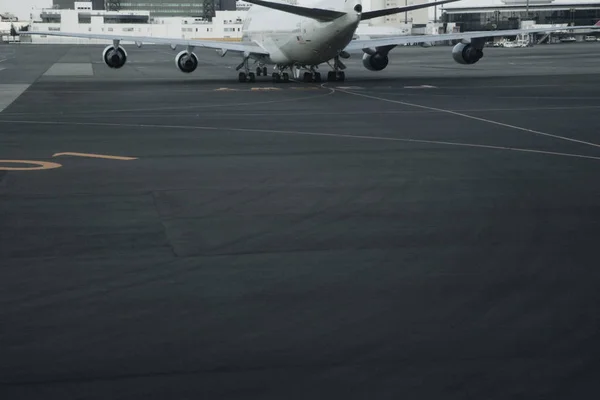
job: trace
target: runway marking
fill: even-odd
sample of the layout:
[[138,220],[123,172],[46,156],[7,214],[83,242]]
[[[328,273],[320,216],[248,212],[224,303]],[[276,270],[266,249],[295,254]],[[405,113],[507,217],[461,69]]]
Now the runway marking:
[[523,148],[510,147],[458,142],[441,141],[417,139],[375,136],[353,135],[318,132],[292,131],[280,130],[271,130],[247,128],[235,128],[200,126],[174,125],[140,124],[106,123],[100,122],[70,122],[48,121],[3,120],[0,120],[0,123],[16,123],[45,125],[90,126],[117,127],[168,129],[177,129],[200,130],[244,132],[295,135],[342,138],[368,140],[400,142],[428,144],[443,145],[474,148],[511,151],[548,155],[578,158],[596,160],[600,160],[600,157],[569,153],[555,152]]
[[504,123],[458,112],[440,108],[427,106],[395,100],[369,95],[342,90],[340,90],[341,92],[357,96],[393,103],[430,110],[454,115],[491,124],[531,133],[561,140],[573,142],[595,147],[600,148],[600,144],[585,141],[548,133]]
[[404,86],[405,89],[430,89],[437,88],[436,86],[428,85],[419,85],[417,86]]
[[56,153],[51,157],[70,156],[92,158],[110,159],[115,160],[129,161],[139,159],[135,157],[114,156],[110,155],[90,154],[86,153],[62,152],[64,153]]
[[322,88],[318,87],[310,86],[308,87],[291,87],[288,89],[297,90],[319,90]]
[[[62,167],[62,165],[57,163],[49,162],[38,161],[26,160],[0,160],[0,171],[22,171],[45,170],[54,169]],[[33,165],[37,165],[37,167],[6,167],[1,164],[18,164]]]
[[343,89],[347,90],[351,90],[353,89],[357,90],[364,89],[364,87],[356,86],[336,86],[335,88]]
[[252,86],[251,91],[277,91],[281,90],[280,88],[270,87],[253,87]]
[[216,88],[218,89],[214,89],[214,91],[239,91],[239,89],[225,88]]
[[[107,113],[121,113],[144,112],[175,110],[175,111],[201,109],[224,107],[229,108],[233,106],[258,105],[272,104],[276,103],[295,102],[302,100],[313,99],[332,95],[336,92],[331,88],[324,88],[329,91],[326,93],[313,94],[313,95],[294,98],[290,98],[274,100],[256,101],[234,103],[218,104],[212,104],[208,105],[202,104],[171,107],[157,107],[149,108],[127,109],[119,108],[121,109],[82,111],[78,111],[68,112],[68,115],[82,115],[93,114],[95,115]],[[55,116],[64,114],[64,112],[54,112],[50,113],[38,112],[34,113],[29,112],[25,113],[10,113],[5,115],[19,116],[36,115],[36,116],[43,115]],[[0,104],[2,99],[2,85],[0,85]],[[319,90],[322,88],[318,87],[315,89]],[[1,110],[1,103],[0,105],[0,112]]]

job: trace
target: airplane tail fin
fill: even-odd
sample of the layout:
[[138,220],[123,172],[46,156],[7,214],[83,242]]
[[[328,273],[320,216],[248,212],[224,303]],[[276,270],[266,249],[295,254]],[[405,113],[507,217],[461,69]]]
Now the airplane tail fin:
[[363,12],[361,16],[361,20],[366,20],[380,17],[388,15],[406,12],[423,8],[427,8],[453,2],[459,1],[461,0],[444,0],[428,3],[418,4],[410,6],[390,8],[391,9],[383,9],[372,11],[367,12]]
[[593,25],[596,27],[600,27],[600,20],[599,19],[596,23],[596,24]]
[[311,8],[282,3],[277,3],[269,1],[259,0],[245,0],[246,2],[257,5],[273,9],[314,19],[320,21],[332,21],[347,14],[345,12],[315,8]]

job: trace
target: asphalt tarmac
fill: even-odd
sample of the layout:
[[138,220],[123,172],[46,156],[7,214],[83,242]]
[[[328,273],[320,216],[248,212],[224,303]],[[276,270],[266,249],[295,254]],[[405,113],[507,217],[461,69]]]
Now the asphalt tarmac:
[[591,399],[600,396],[600,273],[597,248],[600,237],[600,43],[538,46],[524,49],[487,49],[481,62],[470,67],[453,63],[449,47],[393,49],[389,68],[379,74],[365,70],[357,53],[347,61],[346,83],[274,84],[268,79],[238,84],[235,58],[200,50],[201,65],[195,74],[185,75],[176,70],[171,49],[128,46],[130,64],[115,72],[100,62],[102,46],[0,46],[0,267],[0,399],[305,399],[309,398],[378,399]]

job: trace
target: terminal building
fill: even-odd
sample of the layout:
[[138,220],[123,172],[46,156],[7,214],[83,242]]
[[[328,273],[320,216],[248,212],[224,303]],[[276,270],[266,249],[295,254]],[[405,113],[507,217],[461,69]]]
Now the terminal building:
[[486,5],[481,5],[470,7],[461,6],[465,2],[452,3],[444,6],[443,21],[447,23],[454,23],[459,27],[461,32],[488,30],[496,30],[519,29],[524,21],[533,21],[529,24],[544,26],[571,26],[594,25],[600,18],[600,2],[572,2],[568,3],[563,1],[545,0],[507,0],[493,1]]
[[[236,10],[236,0],[184,0],[180,1],[174,0],[92,0],[92,10],[122,11],[147,11],[154,17],[171,17],[175,16],[198,17],[213,17],[215,11],[231,11]],[[53,8],[58,9],[71,10],[75,9],[75,0],[53,0]]]

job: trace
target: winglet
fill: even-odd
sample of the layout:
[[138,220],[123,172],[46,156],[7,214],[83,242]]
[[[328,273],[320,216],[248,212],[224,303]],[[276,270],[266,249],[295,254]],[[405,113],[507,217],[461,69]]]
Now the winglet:
[[329,10],[317,8],[310,8],[292,5],[285,3],[277,3],[269,1],[259,0],[245,0],[246,2],[260,6],[277,10],[292,14],[298,15],[321,21],[332,21],[347,14],[340,11]]

